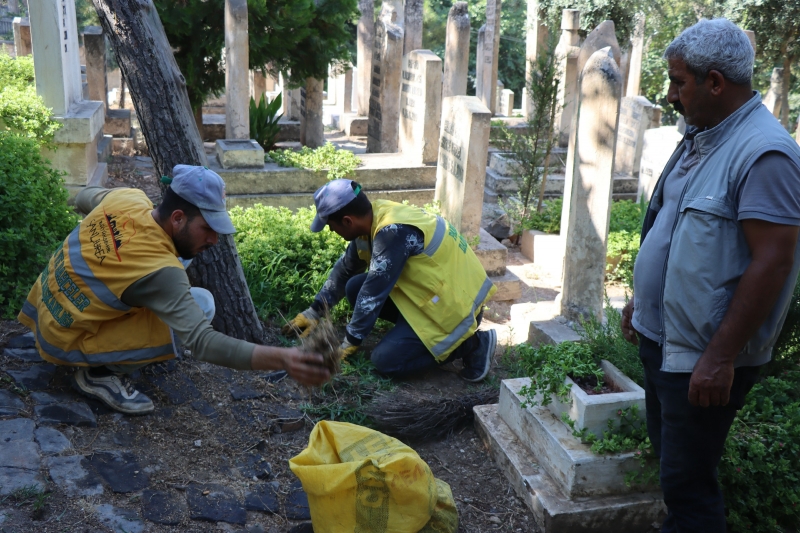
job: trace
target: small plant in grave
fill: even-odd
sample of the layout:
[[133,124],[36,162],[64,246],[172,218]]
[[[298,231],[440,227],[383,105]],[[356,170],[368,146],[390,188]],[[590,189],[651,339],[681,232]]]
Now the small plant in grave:
[[282,102],[282,95],[279,93],[272,101],[268,101],[263,93],[258,104],[251,96],[249,109],[250,129],[252,138],[266,151],[273,150],[277,137],[280,132],[279,120],[284,115],[278,113]]
[[270,151],[265,155],[265,159],[286,167],[306,168],[313,171],[327,170],[327,176],[328,180],[354,177],[354,171],[361,163],[360,159],[350,151],[336,148],[333,144],[326,142],[324,146],[314,149],[303,147],[299,152],[287,149]]

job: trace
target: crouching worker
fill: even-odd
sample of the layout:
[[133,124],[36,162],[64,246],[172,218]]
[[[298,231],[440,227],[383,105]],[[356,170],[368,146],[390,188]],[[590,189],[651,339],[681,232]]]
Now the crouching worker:
[[466,240],[444,219],[429,214],[419,208],[384,200],[369,201],[360,185],[350,180],[342,179],[332,181],[316,191],[314,197],[317,213],[310,230],[317,233],[327,226],[350,243],[342,257],[337,261],[324,285],[309,308],[296,316],[284,329],[285,335],[294,330],[307,334],[315,327],[324,308],[331,308],[346,296],[354,311],[340,349],[344,357],[354,353],[373,327],[378,317],[395,324],[374,349],[370,357],[378,371],[390,377],[406,377],[456,359],[462,359],[461,377],[470,382],[482,381],[489,372],[496,345],[496,331],[476,331],[481,321],[484,303],[496,290]]
[[151,399],[133,388],[127,375],[143,366],[175,357],[171,328],[196,359],[240,370],[284,369],[298,382],[314,386],[330,378],[320,355],[244,342],[214,331],[210,323],[215,311],[210,291],[191,287],[182,263],[217,243],[218,235],[236,232],[225,208],[224,182],[216,173],[204,167],[177,165],[161,204],[155,209],[142,190],[90,187],[77,194],[77,208],[88,214],[55,252],[28,295],[18,319],[33,331],[41,358],[52,363],[80,367],[73,375],[74,385],[83,394],[101,400],[111,408],[127,414],[146,414],[155,410]]

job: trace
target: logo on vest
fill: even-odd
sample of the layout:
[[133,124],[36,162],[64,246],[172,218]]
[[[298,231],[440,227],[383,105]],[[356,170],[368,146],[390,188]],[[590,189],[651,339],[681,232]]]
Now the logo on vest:
[[128,215],[120,215],[110,214],[104,211],[101,218],[88,221],[89,239],[92,244],[94,255],[99,261],[101,265],[106,258],[110,256],[116,258],[118,262],[123,262],[119,250],[136,234],[136,230],[134,222]]

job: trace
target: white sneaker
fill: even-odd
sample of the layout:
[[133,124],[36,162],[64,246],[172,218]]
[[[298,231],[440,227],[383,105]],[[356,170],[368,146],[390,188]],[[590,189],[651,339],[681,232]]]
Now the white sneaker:
[[82,368],[73,373],[73,385],[84,395],[100,400],[112,409],[128,414],[146,414],[154,412],[154,404],[146,395],[136,390],[128,377],[122,374],[114,374],[100,377],[92,376],[88,369]]

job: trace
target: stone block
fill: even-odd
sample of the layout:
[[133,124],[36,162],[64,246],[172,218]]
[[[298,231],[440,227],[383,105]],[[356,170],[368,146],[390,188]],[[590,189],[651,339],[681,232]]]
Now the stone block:
[[280,120],[279,122],[280,130],[276,138],[276,142],[299,142],[300,138],[300,121]]
[[82,100],[71,105],[67,114],[61,115],[54,115],[53,119],[63,125],[56,132],[54,136],[54,143],[59,144],[92,143],[104,125],[104,107],[102,102]]
[[480,240],[478,246],[474,251],[484,269],[490,277],[492,276],[503,277],[506,273],[506,265],[508,254],[508,249],[482,228],[480,228]]
[[111,135],[102,135],[99,139],[97,145],[97,158],[98,162],[108,162],[108,161],[112,154],[112,139]]
[[624,495],[598,496],[573,500],[567,498],[541,466],[541,458],[532,454],[499,416],[497,405],[474,406],[476,430],[489,449],[491,455],[509,480],[516,493],[531,510],[538,530],[544,533],[593,533],[599,531],[612,531],[616,533],[639,533],[650,530],[653,522],[661,522],[664,515],[664,504],[658,492],[635,492]]
[[72,185],[85,186],[90,176],[92,176],[97,166],[97,145],[96,140],[88,143],[80,143],[58,144],[56,150],[43,149],[43,155],[50,160],[53,167],[66,172],[65,181],[65,185]]
[[518,393],[522,387],[530,382],[529,378],[504,380],[501,384],[498,412],[501,418],[522,442],[527,442],[531,453],[541,460],[540,465],[568,498],[628,493],[632,490],[625,481],[626,473],[640,470],[640,464],[635,452],[601,455],[594,454],[587,445],[582,443],[572,436],[572,431],[546,407],[536,406],[521,407],[528,401]]
[[491,298],[491,301],[510,301],[519,299],[522,294],[522,281],[514,274],[506,269],[504,275],[500,276],[490,276],[490,279],[498,289]]
[[641,164],[639,170],[638,197],[649,201],[656,182],[667,164],[676,147],[683,137],[673,125],[665,127],[649,129],[643,133]]
[[106,112],[103,130],[105,134],[117,137],[131,137],[131,111],[128,109],[109,109]]
[[217,158],[223,168],[227,169],[232,168],[264,168],[264,149],[253,139],[245,140],[218,139],[216,142],[216,150]]
[[135,142],[133,138],[129,137],[113,137],[112,140],[112,150],[113,154],[118,155],[133,156],[135,153]]
[[515,159],[508,152],[490,151],[488,167],[497,175],[508,177],[512,176],[519,172],[519,165]]
[[203,130],[202,133],[203,140],[207,142],[213,142],[219,139],[225,139],[225,114],[208,114],[204,113],[202,117]]
[[340,127],[348,137],[366,136],[368,132],[368,117],[364,116],[360,116],[354,113],[348,113],[341,115],[339,119]]
[[557,344],[567,341],[579,341],[581,338],[574,330],[567,326],[553,320],[548,321],[532,321],[529,326],[528,343],[535,347],[544,344]]

